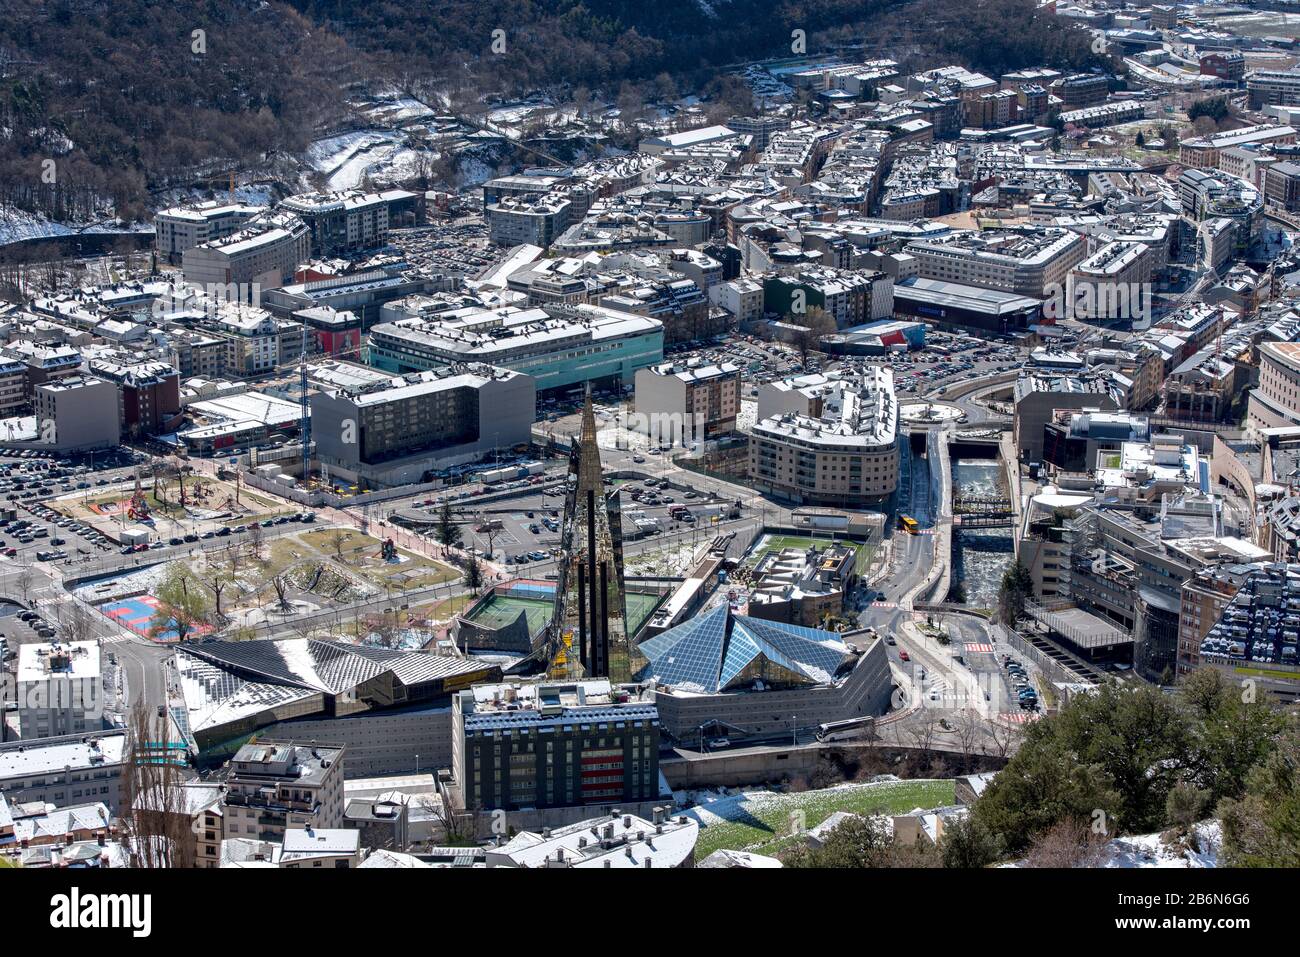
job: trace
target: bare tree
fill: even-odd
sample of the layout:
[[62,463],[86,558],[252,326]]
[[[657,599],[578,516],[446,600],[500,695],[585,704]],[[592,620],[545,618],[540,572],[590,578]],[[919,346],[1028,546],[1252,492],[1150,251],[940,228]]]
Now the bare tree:
[[289,579],[284,574],[272,576],[270,582],[276,593],[277,599],[277,607],[283,611],[287,611],[292,608],[287,598],[287,592],[290,584]]
[[958,715],[953,725],[958,744],[962,755],[963,770],[969,770],[971,766],[971,759],[979,742],[983,723],[976,712],[970,709],[965,709]]
[[34,582],[34,572],[30,566],[25,566],[19,573],[15,580],[17,586],[21,594],[25,605],[28,601],[31,589]]
[[264,531],[260,523],[253,523],[249,530],[249,546],[251,557],[257,561],[261,561],[265,536]]
[[988,733],[996,754],[1002,758],[1008,757],[1016,748],[1023,734],[1022,726],[1006,724],[995,720],[988,723]]
[[1096,833],[1083,822],[1072,819],[1063,819],[1035,838],[1026,857],[1026,866],[1038,868],[1088,868],[1100,866],[1105,858],[1106,835]]
[[907,723],[906,731],[914,746],[919,751],[924,767],[929,768],[933,755],[933,745],[943,719],[938,709],[932,708],[921,708]]
[[142,698],[132,711],[128,726],[128,757],[124,778],[125,804],[120,824],[134,867],[154,869],[195,867],[197,849],[183,768],[164,747],[172,738],[167,717],[151,715]]

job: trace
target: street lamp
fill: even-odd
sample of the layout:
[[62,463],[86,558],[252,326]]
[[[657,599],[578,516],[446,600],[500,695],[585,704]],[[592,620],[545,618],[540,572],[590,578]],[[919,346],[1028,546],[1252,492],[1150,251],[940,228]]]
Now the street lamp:
[[797,714],[792,714],[792,745],[797,745]]

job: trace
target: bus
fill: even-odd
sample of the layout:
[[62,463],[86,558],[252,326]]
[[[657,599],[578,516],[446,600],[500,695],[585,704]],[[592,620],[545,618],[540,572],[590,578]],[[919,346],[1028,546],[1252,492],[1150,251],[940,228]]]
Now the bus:
[[875,718],[868,716],[859,718],[823,723],[819,725],[816,734],[817,742],[828,742],[853,738],[870,737],[874,728]]
[[900,523],[907,532],[914,535],[918,533],[919,525],[915,519],[906,515],[900,515]]

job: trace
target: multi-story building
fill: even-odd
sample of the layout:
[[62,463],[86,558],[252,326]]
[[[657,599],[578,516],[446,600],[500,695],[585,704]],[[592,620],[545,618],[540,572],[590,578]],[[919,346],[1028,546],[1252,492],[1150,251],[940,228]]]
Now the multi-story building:
[[185,251],[196,246],[231,235],[256,216],[266,211],[262,208],[239,203],[211,200],[195,204],[168,208],[157,212],[154,217],[155,233],[155,249],[168,263],[179,264]]
[[1046,298],[1063,289],[1071,270],[1088,255],[1087,239],[1080,234],[1057,228],[1038,229],[1031,232],[964,234],[945,239],[911,242],[904,251],[916,258],[921,278],[983,287],[1030,297]]
[[709,289],[709,298],[711,303],[727,311],[735,320],[736,325],[741,326],[760,320],[764,311],[764,291],[763,284],[752,278],[738,278],[733,280],[716,284]]
[[452,729],[453,771],[460,807],[469,811],[505,810],[652,801],[659,796],[659,721],[656,706],[633,697],[604,678],[566,683],[536,682],[482,685],[460,692],[453,700]]
[[396,189],[366,194],[358,190],[330,194],[310,193],[291,196],[279,202],[279,208],[294,214],[307,224],[311,234],[311,252],[317,256],[330,256],[376,247],[386,242],[390,228],[399,225],[415,225],[422,217],[422,201],[419,194]]
[[1180,597],[1177,671],[1180,678],[1201,668],[1201,644],[1222,616],[1225,609],[1239,590],[1243,581],[1258,566],[1239,564],[1227,564],[1203,568],[1183,583]]
[[1300,610],[1300,565],[1276,563],[1257,566],[1243,575],[1241,586],[1200,643],[1199,662],[1222,670],[1236,682],[1244,672],[1253,681],[1252,690],[1289,705],[1300,699]]
[[99,645],[93,641],[64,643],[56,641],[51,643],[28,643],[19,648],[17,670],[18,714],[20,733],[24,739],[55,737],[100,730],[104,721],[104,704]]
[[535,384],[531,377],[509,370],[478,364],[455,364],[437,369],[394,377],[348,389],[327,389],[311,395],[313,429],[319,461],[337,476],[368,484],[395,485],[420,481],[426,472],[479,460],[496,450],[529,443],[535,414]]
[[1244,55],[1237,51],[1212,51],[1201,55],[1199,62],[1199,70],[1202,75],[1208,75],[1233,84],[1238,84],[1245,76],[1246,61]]
[[117,387],[112,383],[96,377],[76,375],[50,381],[36,387],[34,405],[40,439],[60,451],[87,450],[117,446],[121,440]]
[[[897,411],[891,370],[867,365],[860,377],[830,379],[815,383],[795,381],[764,385],[760,391],[758,420],[751,431],[749,447],[749,475],[755,487],[786,499],[809,504],[849,505],[867,500],[878,500],[895,492],[898,480]],[[769,401],[764,401],[764,389],[769,392]]]
[[1259,379],[1257,387],[1251,390],[1247,410],[1247,426],[1253,429],[1282,428],[1300,426],[1300,343],[1284,342],[1264,342],[1259,345]]
[[330,829],[344,827],[343,777],[344,748],[324,745],[297,745],[291,742],[260,741],[242,746],[231,760],[223,811],[225,838],[251,838],[267,841],[281,841],[288,830],[305,828]]
[[1025,462],[1041,462],[1043,456],[1045,427],[1056,418],[1057,410],[1074,410],[1093,409],[1112,412],[1120,407],[1112,396],[1108,377],[1094,374],[1063,374],[1040,370],[1022,372],[1015,385],[1013,426],[1016,446]]
[[1300,70],[1255,70],[1245,77],[1251,110],[1260,110],[1267,106],[1290,106],[1300,104]]
[[0,417],[10,417],[29,403],[28,378],[28,368],[26,364],[16,359],[0,356]]
[[764,280],[764,310],[794,317],[794,321],[814,307],[822,309],[834,319],[837,328],[845,328],[893,316],[893,279],[884,273],[872,271],[854,272],[821,268],[808,268],[789,275],[779,275]]
[[1069,307],[1072,319],[1131,320],[1149,316],[1152,304],[1152,255],[1149,245],[1139,242],[1117,242],[1108,243],[1076,265],[1070,276]]
[[1269,166],[1264,175],[1264,194],[1268,204],[1290,212],[1300,210],[1300,165],[1288,162],[1278,162]]
[[1106,100],[1109,90],[1107,77],[1103,74],[1073,74],[1052,82],[1051,89],[1061,100],[1063,107],[1068,110],[1084,108],[1101,104]]
[[503,197],[495,203],[484,207],[484,216],[489,228],[489,238],[494,244],[510,246],[524,244],[535,245],[544,249],[549,248],[571,223],[573,218],[572,204],[567,195],[557,194]]
[[227,291],[222,298],[250,302],[256,299],[258,289],[276,287],[292,277],[299,264],[310,258],[312,237],[308,225],[291,213],[279,212],[261,216],[249,222],[238,232],[191,247],[183,252],[183,274],[186,282],[206,289],[219,288]]
[[103,802],[113,814],[122,814],[125,797],[125,777],[127,770],[127,734],[122,731],[105,731],[97,733],[81,733],[33,741],[12,742],[0,745],[0,791],[11,805],[18,803],[41,802],[63,807],[91,801]]
[[560,310],[504,308],[497,310],[463,308],[427,318],[413,317],[375,325],[368,335],[368,363],[394,373],[426,370],[460,362],[479,362],[528,374],[535,380],[538,392],[571,388],[589,381],[631,385],[637,369],[663,361],[664,327],[659,320],[593,305],[581,305]]
[[[677,441],[686,435],[696,440],[713,437],[734,430],[741,397],[741,375],[739,367],[727,362],[717,365],[687,365],[667,363],[638,370],[635,377],[635,400],[637,415],[644,416],[653,442],[658,438],[671,444],[674,440],[671,424],[676,423]],[[667,435],[662,428],[655,428],[656,422],[669,424]]]
[[147,436],[170,430],[181,410],[179,371],[165,361],[145,361],[127,365],[106,360],[92,359],[89,364],[91,373],[117,386],[120,433],[129,436]]
[[1185,166],[1203,168],[1218,168],[1221,154],[1224,149],[1246,145],[1287,144],[1296,142],[1296,131],[1293,127],[1262,124],[1192,138],[1181,142],[1179,162]]

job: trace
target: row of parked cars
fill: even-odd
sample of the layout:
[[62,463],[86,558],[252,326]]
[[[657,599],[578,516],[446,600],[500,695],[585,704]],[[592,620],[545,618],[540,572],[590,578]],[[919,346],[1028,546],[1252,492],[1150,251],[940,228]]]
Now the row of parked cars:
[[1004,659],[1003,667],[1017,697],[1020,709],[1030,711],[1037,711],[1039,706],[1037,693],[1029,679],[1028,673],[1024,666],[1008,654]]
[[[113,547],[113,542],[92,526],[74,519],[67,517],[43,504],[38,503],[27,506],[31,513],[48,523],[52,523],[56,529],[61,529],[78,535],[90,544],[101,550],[107,550]],[[63,539],[53,536],[50,540],[50,545],[60,545],[65,544]]]

